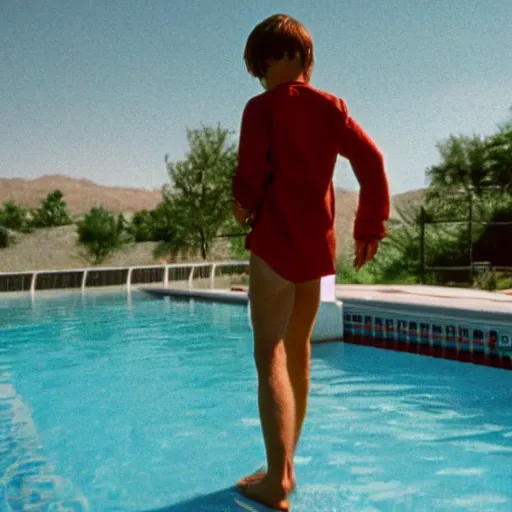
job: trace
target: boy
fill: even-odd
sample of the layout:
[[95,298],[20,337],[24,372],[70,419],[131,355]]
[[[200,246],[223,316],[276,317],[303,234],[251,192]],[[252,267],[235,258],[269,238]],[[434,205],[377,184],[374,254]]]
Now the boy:
[[259,79],[266,92],[251,99],[246,105],[242,119],[237,170],[233,179],[233,212],[239,223],[252,225],[245,245],[251,253],[249,290],[254,334],[254,354],[258,377],[258,401],[267,460],[267,471],[253,474],[239,481],[238,486],[247,497],[279,510],[289,510],[289,494],[296,488],[293,460],[306,412],[309,388],[310,340],[320,301],[320,280],[322,276],[335,274],[334,193],[332,181],[337,156],[342,155],[349,160],[360,185],[359,203],[354,228],[356,247],[355,268],[359,268],[374,257],[380,240],[386,236],[385,224],[389,216],[389,190],[382,154],[370,138],[349,115],[344,100],[309,86],[314,59],[311,35],[297,20],[285,15],[274,15],[257,25],[248,38],[244,58],[249,73]]

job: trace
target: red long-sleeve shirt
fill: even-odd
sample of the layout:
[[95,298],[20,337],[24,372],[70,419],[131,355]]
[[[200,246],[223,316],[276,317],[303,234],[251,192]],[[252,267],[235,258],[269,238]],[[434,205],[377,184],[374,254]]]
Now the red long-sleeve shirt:
[[349,115],[345,102],[341,99],[300,82],[288,82],[251,99],[246,105],[242,119],[237,169],[233,179],[233,196],[243,208],[257,211],[256,220],[246,242],[246,247],[264,260],[282,277],[294,282],[303,282],[335,273],[336,242],[334,228],[335,198],[332,180],[337,158],[339,154],[349,160],[360,185],[359,203],[354,228],[354,239],[365,241],[372,241],[386,236],[385,224],[389,217],[390,197],[383,156],[373,141]]

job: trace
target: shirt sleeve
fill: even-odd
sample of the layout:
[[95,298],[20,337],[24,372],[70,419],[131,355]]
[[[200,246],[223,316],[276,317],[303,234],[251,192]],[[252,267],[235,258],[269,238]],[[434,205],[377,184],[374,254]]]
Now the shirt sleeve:
[[384,158],[380,150],[369,136],[349,115],[347,107],[344,101],[340,99],[338,104],[339,110],[338,114],[339,120],[339,154],[348,159],[360,186],[359,198],[353,233],[355,239],[361,241],[368,241],[379,240],[387,236],[386,226],[390,213],[390,191],[384,163]]
[[271,123],[270,116],[263,101],[257,96],[248,102],[243,112],[238,153],[238,164],[232,182],[233,196],[243,209],[256,210],[263,200],[265,186],[272,172],[269,156],[271,136]]

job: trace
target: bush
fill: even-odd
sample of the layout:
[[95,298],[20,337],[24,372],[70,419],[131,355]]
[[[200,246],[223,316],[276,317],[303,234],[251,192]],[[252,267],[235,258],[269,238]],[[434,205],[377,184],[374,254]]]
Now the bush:
[[376,278],[369,267],[364,267],[357,272],[350,261],[340,261],[337,265],[337,270],[336,281],[340,284],[374,284]]
[[28,218],[28,210],[11,201],[6,201],[0,211],[0,225],[8,229],[21,232],[30,232],[31,230],[30,222]]
[[67,209],[67,205],[63,199],[63,194],[60,190],[56,190],[49,194],[42,202],[40,208],[34,211],[32,225],[38,228],[46,228],[63,226],[71,224],[73,221]]
[[8,247],[10,242],[10,238],[8,230],[4,227],[0,225],[0,249],[6,248]]
[[82,220],[77,223],[78,228],[79,242],[86,249],[86,255],[93,264],[97,264],[103,261],[114,252],[119,250],[132,240],[127,230],[125,220],[122,214],[117,216],[111,213],[103,207],[92,208],[89,213]]
[[250,253],[245,247],[246,240],[246,236],[241,235],[239,236],[235,236],[231,237],[229,241],[230,251],[231,257],[239,261],[250,260]]
[[505,273],[503,272],[499,272],[496,274],[497,284],[497,289],[500,290],[505,290],[512,289],[512,276],[509,272]]
[[476,270],[473,280],[473,288],[489,291],[496,291],[498,284],[496,273],[491,269]]

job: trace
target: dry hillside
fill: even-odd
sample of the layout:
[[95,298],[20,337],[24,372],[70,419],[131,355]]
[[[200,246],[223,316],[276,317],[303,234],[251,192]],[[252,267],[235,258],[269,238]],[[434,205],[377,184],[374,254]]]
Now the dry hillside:
[[160,190],[147,190],[132,188],[105,187],[84,179],[75,179],[60,175],[44,176],[34,180],[0,178],[0,204],[10,200],[28,208],[33,208],[39,206],[41,200],[54,190],[58,189],[62,191],[69,210],[74,215],[79,215],[88,212],[91,208],[103,205],[111,211],[118,213],[123,212],[132,212],[154,208],[160,201],[162,197]]
[[[56,189],[60,189],[71,213],[77,216],[86,213],[91,207],[102,205],[111,211],[129,213],[141,210],[154,208],[161,199],[161,192],[138,189],[104,187],[87,180],[78,180],[63,176],[47,176],[34,180],[12,179],[0,179],[0,205],[9,199],[26,207],[36,207],[46,195]],[[60,228],[39,230],[27,235],[19,235],[15,244],[8,248],[0,250],[0,272],[46,269],[74,268],[88,266],[87,260],[82,257],[76,244],[77,238],[75,226],[67,226]],[[352,231],[354,216],[357,205],[357,193],[338,189],[336,195],[336,229],[338,241],[338,256],[346,256],[352,252]],[[113,266],[142,265],[156,263],[152,256],[153,243],[145,243],[136,245],[111,257],[104,265]],[[420,190],[398,195],[393,198],[393,204],[401,209],[408,204],[416,205],[424,199],[424,191]],[[212,256],[216,258],[228,257],[225,247],[219,246]]]

